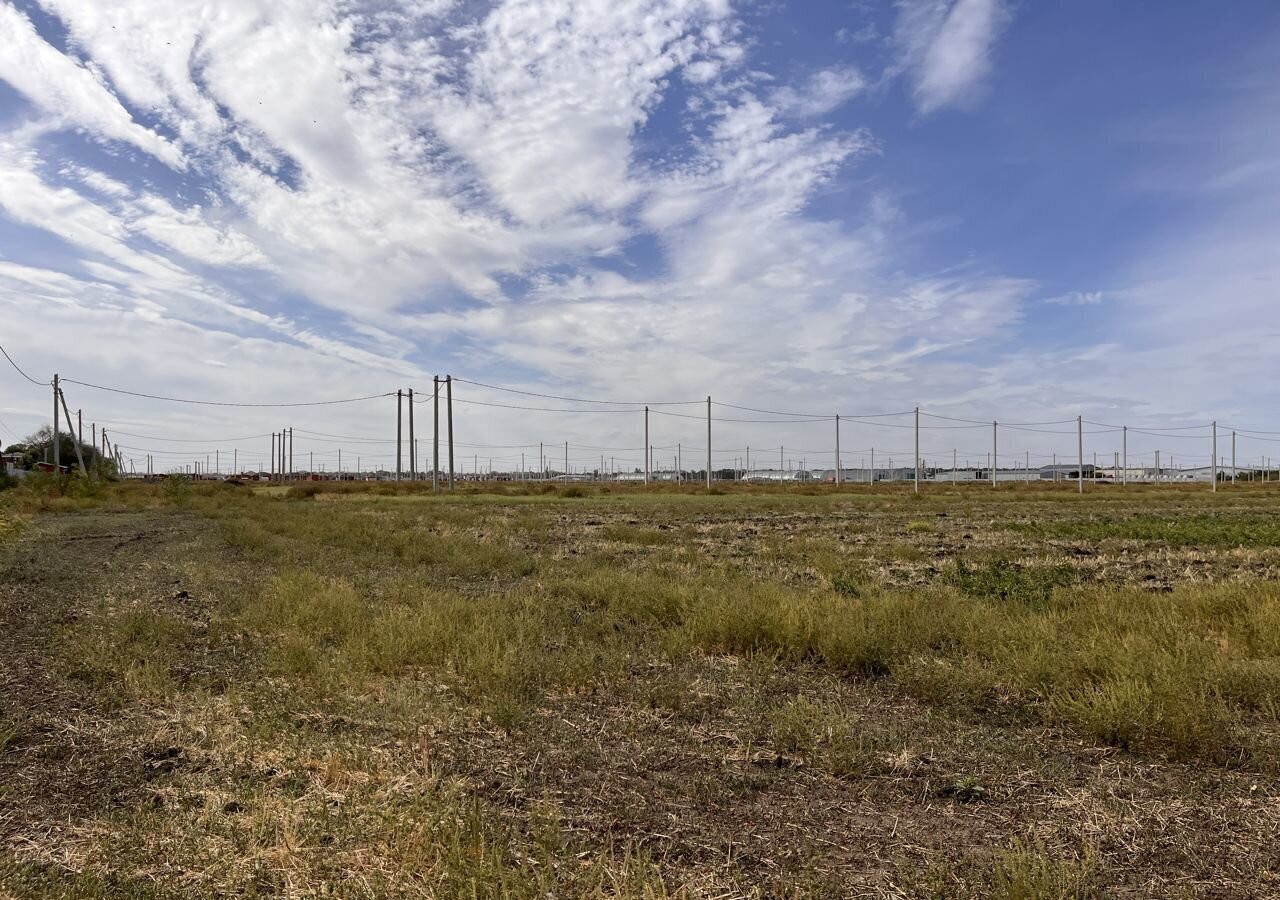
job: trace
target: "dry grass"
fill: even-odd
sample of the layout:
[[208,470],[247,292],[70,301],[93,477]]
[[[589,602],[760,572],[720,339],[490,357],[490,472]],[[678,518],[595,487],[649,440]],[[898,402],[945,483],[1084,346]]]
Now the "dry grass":
[[438,499],[419,486],[306,485],[266,494],[210,484],[165,489],[131,485],[78,497],[20,492],[0,500],[0,515],[27,524],[9,540],[0,650],[20,663],[0,686],[0,776],[0,859],[0,883],[16,896],[687,897],[948,897],[1257,896],[1278,890],[1276,773],[1280,771],[1280,555],[1264,536],[1277,523],[1273,491],[1110,490],[1082,498],[1058,488],[939,489],[919,498],[888,488],[729,489],[712,496],[694,488],[503,485]]

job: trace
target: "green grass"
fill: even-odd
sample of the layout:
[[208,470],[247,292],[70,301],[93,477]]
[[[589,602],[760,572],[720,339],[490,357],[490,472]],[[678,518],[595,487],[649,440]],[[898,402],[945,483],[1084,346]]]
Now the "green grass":
[[1039,537],[1095,541],[1110,540],[1130,540],[1155,542],[1176,547],[1272,547],[1280,545],[1280,517],[1273,515],[1254,515],[1233,512],[1213,515],[1176,513],[1166,516],[1136,515],[1120,518],[1107,517],[1080,521],[1049,521],[1032,524],[1011,522],[1007,527]]

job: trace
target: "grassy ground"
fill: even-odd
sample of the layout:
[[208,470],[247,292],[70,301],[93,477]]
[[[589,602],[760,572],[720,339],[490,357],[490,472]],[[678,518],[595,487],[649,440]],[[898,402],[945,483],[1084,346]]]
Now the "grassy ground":
[[0,897],[330,896],[335,897],[867,897],[932,898],[1261,897],[1280,893],[1280,493],[1267,488],[1098,488],[1082,498],[1066,487],[930,488],[920,499],[892,488],[697,491],[509,486],[444,498],[389,487],[257,492],[229,487],[131,486],[66,495],[8,491],[0,508]]

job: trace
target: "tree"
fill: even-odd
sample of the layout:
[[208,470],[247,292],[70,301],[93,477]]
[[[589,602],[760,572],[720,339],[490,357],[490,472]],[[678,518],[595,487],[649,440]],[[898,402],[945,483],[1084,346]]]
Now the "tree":
[[[53,451],[52,428],[46,424],[22,441],[7,448],[5,453],[22,455],[17,466],[28,471],[38,463],[45,462],[53,463]],[[109,477],[116,477],[117,469],[115,462],[102,454],[95,447],[79,442],[80,449],[87,471]],[[75,435],[61,431],[58,442],[59,461],[62,465],[74,467],[78,465]]]

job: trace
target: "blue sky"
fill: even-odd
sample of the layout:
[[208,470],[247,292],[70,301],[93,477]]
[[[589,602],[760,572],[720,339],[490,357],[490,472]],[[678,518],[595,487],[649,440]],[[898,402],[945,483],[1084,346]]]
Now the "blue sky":
[[[527,0],[523,2],[240,0],[218,2],[0,0],[0,303],[6,308],[4,343],[29,369],[147,392],[218,399],[311,399],[426,386],[435,372],[563,395],[644,400],[706,397],[754,407],[856,414],[922,408],[961,418],[1032,422],[1075,418],[1168,427],[1218,420],[1243,428],[1280,431],[1280,420],[1255,398],[1276,377],[1274,312],[1280,279],[1280,7],[1268,2],[1137,4],[988,0],[804,3],[710,0]],[[569,439],[584,447],[634,445],[635,417],[475,408],[465,409],[470,442],[503,448]],[[123,430],[191,436],[191,451],[283,424],[251,410],[216,412],[97,393],[72,400]],[[724,452],[789,443],[818,453],[826,439],[801,424],[723,422]],[[386,434],[386,408],[298,413],[315,432]],[[0,407],[6,440],[40,423],[46,398],[15,378]],[[1071,435],[1014,433],[1009,453],[1069,451]],[[858,425],[845,447],[902,444],[896,432]],[[672,421],[663,445],[700,440],[695,422]],[[1257,433],[1241,456],[1269,455],[1272,443]],[[1134,453],[1153,453],[1160,436],[1135,436]],[[1095,450],[1113,451],[1114,433],[1098,432]]]

